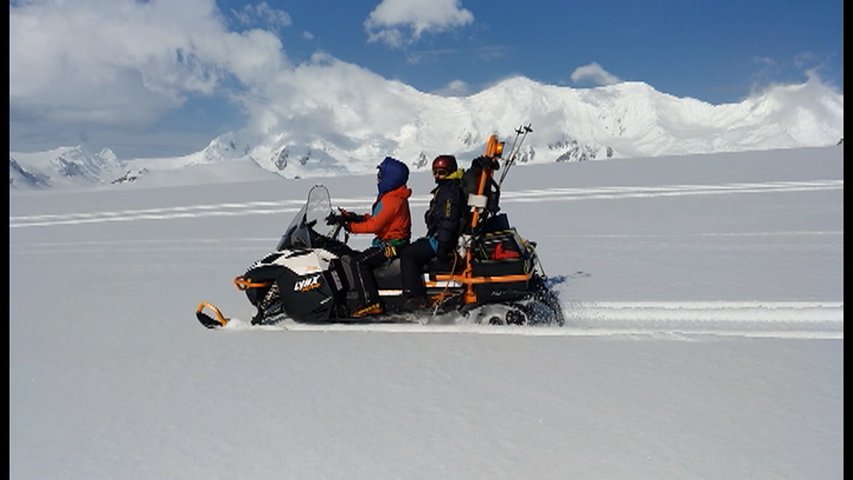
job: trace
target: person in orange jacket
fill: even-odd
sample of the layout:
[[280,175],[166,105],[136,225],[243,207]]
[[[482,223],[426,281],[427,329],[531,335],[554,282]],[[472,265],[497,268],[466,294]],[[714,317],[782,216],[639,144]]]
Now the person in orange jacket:
[[375,234],[371,247],[353,257],[353,275],[359,295],[360,305],[351,313],[354,318],[382,314],[384,310],[379,300],[378,290],[372,270],[388,259],[396,258],[399,254],[399,250],[409,244],[411,236],[411,215],[408,200],[412,194],[412,190],[406,186],[409,176],[409,168],[401,161],[387,156],[378,167],[377,179],[378,195],[370,213],[361,216],[342,211],[344,218],[352,220],[344,224],[347,231],[353,233],[370,233]]

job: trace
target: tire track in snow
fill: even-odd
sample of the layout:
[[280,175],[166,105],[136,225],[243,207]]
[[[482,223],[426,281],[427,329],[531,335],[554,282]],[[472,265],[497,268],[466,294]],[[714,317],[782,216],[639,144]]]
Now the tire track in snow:
[[[844,180],[818,180],[806,182],[735,183],[715,185],[672,185],[652,187],[644,186],[625,186],[582,188],[559,188],[513,191],[501,191],[501,203],[511,203],[640,198],[652,198],[684,196],[734,194],[750,194],[837,190],[843,189]],[[265,215],[297,212],[304,204],[305,199],[276,201],[257,201],[241,203],[228,203],[147,209],[78,213],[10,216],[10,228],[24,228],[110,222],[157,221],[207,217],[230,216]],[[375,197],[334,198],[335,206],[369,209]],[[414,206],[426,206],[429,202],[429,196],[413,196],[409,203]]]

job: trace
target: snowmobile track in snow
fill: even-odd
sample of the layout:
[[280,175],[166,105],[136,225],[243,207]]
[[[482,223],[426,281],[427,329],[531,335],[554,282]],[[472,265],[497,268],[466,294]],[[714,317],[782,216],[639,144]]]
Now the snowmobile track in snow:
[[[843,189],[844,180],[816,180],[814,181],[746,183],[732,183],[716,185],[689,184],[654,186],[621,186],[586,188],[557,188],[501,192],[501,204],[519,202],[550,202],[590,200],[733,194],[757,194],[810,191],[837,190]],[[305,200],[259,201],[131,210],[16,216],[10,216],[10,228],[20,228],[110,222],[129,222],[147,220],[169,220],[219,216],[239,216],[290,213],[298,211]],[[374,201],[373,197],[335,198],[335,205],[351,209],[369,209]],[[424,206],[428,204],[430,196],[413,196],[410,200],[411,206]]]
[[[441,321],[423,325],[416,319],[400,323],[250,326],[248,321],[235,319],[223,330],[257,329],[319,331],[462,333],[561,336],[622,336],[688,338],[699,335],[752,337],[823,339],[843,339],[843,302],[603,302],[563,302],[566,327],[525,326],[494,326]],[[814,181],[708,184],[686,184],[651,186],[618,186],[587,188],[552,188],[501,192],[502,204],[518,202],[553,202],[739,194],[781,194],[791,192],[843,190],[844,180],[812,180]],[[126,210],[10,216],[10,229],[116,222],[163,221],[222,216],[271,215],[298,211],[304,199],[237,202]],[[41,253],[98,252],[104,244],[130,251],[198,249],[200,245],[213,249],[256,248],[252,245],[242,247],[233,243],[271,242],[271,238],[243,238],[213,239],[199,238],[187,246],[187,240],[155,240],[28,243],[9,247],[20,254]],[[700,235],[717,236],[820,235],[842,236],[844,231],[758,232],[709,232]],[[336,205],[350,209],[369,208],[374,197],[336,198]],[[409,199],[412,206],[425,206],[430,197],[421,195]]]
[[598,302],[594,303],[564,305],[567,326],[537,326],[489,325],[458,323],[446,315],[433,322],[421,323],[416,320],[398,323],[359,323],[299,324],[286,321],[279,324],[266,326],[251,326],[247,320],[234,319],[222,330],[243,330],[250,329],[313,332],[437,333],[542,336],[586,336],[601,337],[616,336],[689,340],[698,337],[784,338],[791,339],[843,339],[843,302]]

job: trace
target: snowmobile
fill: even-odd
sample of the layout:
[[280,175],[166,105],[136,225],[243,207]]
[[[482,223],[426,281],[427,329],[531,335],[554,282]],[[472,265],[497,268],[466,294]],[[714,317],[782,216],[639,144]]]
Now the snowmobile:
[[[352,314],[360,301],[354,287],[352,257],[357,251],[348,246],[349,235],[343,227],[344,223],[333,210],[328,190],[320,184],[310,190],[306,203],[288,226],[274,250],[250,266],[245,273],[234,278],[233,282],[238,290],[244,292],[256,311],[251,320],[252,325],[270,325],[286,319],[304,324],[394,321],[395,317],[421,318],[456,312],[473,323],[534,325],[538,324],[563,326],[564,322],[562,308],[555,293],[548,288],[547,279],[536,252],[536,243],[525,239],[510,225],[506,214],[498,206],[500,185],[493,178],[493,172],[499,168],[505,143],[492,134],[488,141],[484,155],[476,158],[465,173],[469,190],[465,227],[453,261],[433,260],[424,267],[423,276],[427,289],[428,305],[416,311],[408,310],[403,296],[399,257],[388,261],[373,270],[385,314],[355,319]],[[225,326],[229,321],[214,304],[204,301],[197,306],[196,317],[204,327],[213,328]],[[511,155],[505,166],[510,167],[515,157]]]

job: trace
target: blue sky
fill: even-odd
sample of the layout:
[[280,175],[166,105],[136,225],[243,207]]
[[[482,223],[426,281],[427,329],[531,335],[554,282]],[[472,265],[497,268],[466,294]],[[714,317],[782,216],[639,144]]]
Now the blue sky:
[[812,74],[842,92],[842,1],[689,1],[685,0],[629,1],[476,1],[468,0],[274,1],[260,2],[192,0],[182,2],[114,0],[87,0],[56,5],[47,1],[10,2],[10,135],[12,151],[33,151],[81,143],[113,149],[120,157],[186,154],[203,148],[215,135],[240,128],[254,119],[241,98],[269,87],[265,82],[276,75],[316,63],[318,53],[427,92],[449,95],[470,95],[508,76],[522,75],[545,84],[584,88],[622,81],[641,81],[664,93],[718,104],[737,102],[773,83],[802,83]]
[[[473,93],[504,76],[520,74],[544,83],[577,87],[597,85],[596,80],[572,81],[572,73],[578,68],[595,62],[618,79],[645,82],[659,90],[680,97],[687,96],[714,103],[736,102],[747,96],[753,88],[771,81],[798,83],[805,79],[804,70],[817,68],[824,80],[840,84],[842,53],[842,3],[838,1],[695,1],[683,0],[623,1],[589,1],[541,0],[534,3],[513,1],[455,1],[455,7],[470,12],[472,21],[440,32],[427,32],[411,44],[396,49],[383,42],[366,43],[364,22],[378,2],[268,2],[271,7],[286,9],[293,23],[280,31],[290,57],[303,60],[319,48],[341,59],[364,66],[387,78],[396,78],[423,91],[442,90],[453,80],[463,80]],[[245,2],[220,2],[223,10],[240,8]],[[337,10],[332,21],[328,16],[330,9]],[[303,37],[304,31],[311,34],[310,40]]]

